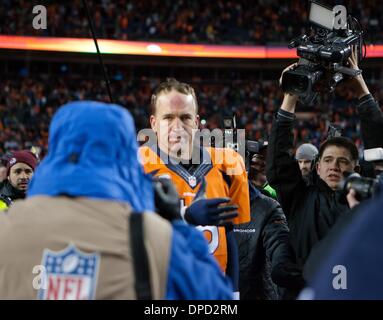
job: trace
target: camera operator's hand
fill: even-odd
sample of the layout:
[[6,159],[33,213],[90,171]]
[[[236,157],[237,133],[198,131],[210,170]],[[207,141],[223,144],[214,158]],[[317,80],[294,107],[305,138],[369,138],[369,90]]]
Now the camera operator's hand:
[[283,70],[281,75],[279,79],[279,85],[282,86],[282,81],[283,75],[284,73],[297,67],[298,63],[296,63],[298,62],[294,63],[290,65]]
[[155,204],[157,213],[161,216],[169,221],[172,221],[177,219],[181,219],[180,208],[180,202],[178,194],[171,180],[166,178],[162,178],[154,177],[153,180],[153,185],[155,197]]
[[184,219],[189,223],[195,225],[199,225],[204,226],[208,225],[223,226],[231,224],[231,219],[239,215],[237,211],[238,206],[234,205],[222,205],[230,201],[230,198],[214,198],[212,199],[200,199],[194,202],[186,209]]
[[[351,78],[347,81],[350,86],[354,89],[356,93],[358,98],[360,99],[364,96],[370,93],[362,75],[361,74]],[[349,67],[352,69],[356,70],[360,70],[358,66],[358,55],[357,48],[358,47],[354,46],[352,48],[352,52],[351,56],[348,60]]]
[[356,193],[354,189],[350,189],[350,190],[346,197],[350,208],[352,209],[353,208],[360,204],[360,203],[356,198]]
[[[282,109],[286,111],[294,113],[295,111],[295,107],[298,100],[298,96],[287,93],[285,93],[284,95],[284,99],[281,108]],[[282,86],[282,80],[284,73],[297,67],[298,63],[295,63],[288,66],[288,67],[283,70],[280,78],[279,81],[280,86]]]

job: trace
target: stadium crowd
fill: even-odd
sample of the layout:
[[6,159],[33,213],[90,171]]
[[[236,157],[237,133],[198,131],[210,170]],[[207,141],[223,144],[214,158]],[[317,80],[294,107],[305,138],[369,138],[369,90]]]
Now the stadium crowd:
[[[68,77],[56,77],[52,76],[47,79],[40,79],[36,77],[21,78],[0,81],[0,154],[4,155],[7,151],[28,148],[35,146],[41,148],[41,157],[45,155],[47,149],[49,124],[52,117],[58,107],[67,102],[74,100],[89,100],[96,99],[102,101],[109,101],[105,89],[98,80],[79,80]],[[235,81],[231,84],[201,81],[195,80],[192,84],[196,88],[199,101],[201,119],[206,121],[202,128],[223,128],[223,119],[236,116],[237,128],[244,128],[248,139],[255,140],[267,140],[273,115],[282,102],[282,94],[277,83],[258,79],[250,81]],[[355,107],[356,101],[354,93],[348,88],[344,86],[338,86],[334,100],[330,95],[320,97],[313,106],[306,110],[310,116],[300,118],[297,126],[294,130],[295,140],[297,144],[309,142],[317,146],[325,139],[329,122],[341,128],[346,136],[352,139],[361,148],[360,129]],[[115,101],[125,107],[131,112],[135,119],[137,130],[150,127],[148,122],[151,90],[159,83],[161,79],[148,79],[143,77],[134,81],[114,81],[112,85]],[[383,90],[377,85],[372,85],[371,90],[378,102],[383,100]]]
[[[280,0],[244,1],[228,1],[222,0],[210,2],[202,1],[167,0],[163,1],[118,1],[105,0],[88,2],[93,16],[97,37],[104,38],[126,40],[174,42],[179,43],[237,44],[244,45],[262,45],[270,43],[285,43],[302,34],[308,26],[307,19],[308,9],[304,1],[297,0],[287,1]],[[90,37],[86,16],[81,0],[76,0],[52,3],[47,1],[4,0],[0,9],[0,18],[2,22],[0,29],[0,34],[4,34],[67,37]],[[365,40],[369,43],[379,43],[383,41],[383,32],[380,24],[383,19],[381,10],[375,10],[380,4],[379,0],[360,1],[354,0],[347,1],[328,1],[328,5],[342,4],[346,5],[350,14],[358,19],[364,29],[369,31]],[[49,29],[43,30],[36,30],[32,28],[32,11],[33,5],[46,5]]]
[[[284,68],[278,81],[271,70],[263,77],[246,69],[226,78],[221,75],[233,71],[205,68],[187,75],[187,70],[166,69],[166,80],[154,75],[160,69],[111,66],[113,104],[109,99],[102,77],[90,68],[89,74],[60,63],[42,64],[10,62],[1,67],[6,75],[0,81],[0,224],[0,299],[48,299],[229,300],[353,299],[382,299],[381,205],[383,186],[383,114],[382,110],[383,90],[375,75],[382,69],[363,70],[353,46],[347,61],[349,75],[333,92],[319,96],[312,105],[302,105],[295,91],[282,87],[282,80],[296,64]],[[308,16],[302,2],[260,1],[254,6],[244,1],[190,2],[185,0],[128,2],[103,0],[91,6],[98,36],[121,39],[250,44],[285,42],[302,31]],[[88,31],[80,0],[62,4],[47,4],[50,28],[39,33],[29,29],[31,3],[19,0],[20,7],[6,0],[0,15],[6,23],[0,33],[85,37]],[[238,127],[246,130],[246,153],[239,154],[234,145],[218,148],[202,145],[195,130],[222,128],[225,120],[234,116]],[[369,41],[378,42],[383,39],[379,26],[381,11],[374,9],[378,2],[370,0],[362,5],[355,1],[347,1],[348,8],[369,30]],[[137,130],[152,128],[150,139],[140,146],[137,141]],[[177,79],[173,78],[177,72],[186,72]],[[330,125],[342,129],[329,132]],[[34,277],[38,267],[42,273]]]

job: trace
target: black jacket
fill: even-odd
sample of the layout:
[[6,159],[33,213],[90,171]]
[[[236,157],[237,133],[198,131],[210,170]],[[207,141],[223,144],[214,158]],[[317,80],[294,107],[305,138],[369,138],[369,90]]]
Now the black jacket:
[[340,191],[333,191],[324,181],[319,178],[311,185],[307,186],[302,177],[298,163],[295,159],[293,153],[293,125],[295,117],[292,113],[287,112],[283,110],[279,110],[277,115],[273,122],[271,133],[269,138],[269,142],[266,168],[267,178],[271,186],[276,189],[280,203],[286,216],[290,230],[291,241],[297,256],[297,262],[302,268],[312,249],[321,239],[323,239],[340,216],[348,213],[350,209],[345,198]]
[[364,147],[366,149],[381,147],[383,147],[383,114],[378,105],[371,94],[368,94],[360,99],[357,108],[358,113],[361,123],[361,130]]
[[271,198],[264,195],[250,184],[251,210],[251,222],[234,226],[234,232],[239,248],[240,275],[239,284],[240,298],[244,300],[273,300],[280,299],[279,291],[277,286],[273,281],[274,273],[278,272],[277,277],[280,276],[281,265],[292,265],[295,261],[295,257],[289,241],[289,230],[287,225],[285,216],[278,202]]
[[[363,142],[366,149],[379,147],[383,147],[383,115],[378,105],[370,94],[360,99],[357,109],[361,122],[361,127]],[[322,261],[326,260],[331,250],[342,235],[343,231],[353,220],[356,215],[363,210],[366,203],[363,202],[356,207],[348,214],[339,219],[328,234],[324,240],[314,247],[306,263],[304,272],[306,280],[312,279],[316,272]],[[365,170],[364,175],[374,177],[374,173],[366,172]]]
[[18,199],[23,199],[26,197],[26,193],[15,188],[11,185],[7,179],[0,183],[0,195],[10,198],[13,202],[14,201]]

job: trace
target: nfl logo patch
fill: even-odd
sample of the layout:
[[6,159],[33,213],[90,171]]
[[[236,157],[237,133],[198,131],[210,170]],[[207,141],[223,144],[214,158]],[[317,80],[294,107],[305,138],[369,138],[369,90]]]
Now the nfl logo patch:
[[87,254],[79,250],[72,244],[60,252],[55,252],[45,248],[41,264],[45,267],[46,273],[45,284],[44,289],[40,289],[38,293],[38,299],[43,300],[89,300],[95,298],[95,294],[97,282],[100,257],[98,253]]
[[188,179],[189,185],[194,188],[197,184],[197,180],[195,176],[190,176]]

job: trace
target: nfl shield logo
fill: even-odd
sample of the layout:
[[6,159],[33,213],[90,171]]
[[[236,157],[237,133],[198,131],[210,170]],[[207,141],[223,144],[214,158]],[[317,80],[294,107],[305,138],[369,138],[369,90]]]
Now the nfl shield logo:
[[190,176],[188,179],[189,185],[194,188],[197,184],[197,181],[195,176]]
[[38,299],[47,300],[89,300],[95,298],[95,294],[97,282],[100,257],[98,253],[87,254],[80,251],[72,244],[60,252],[55,252],[45,248],[41,264],[45,267],[46,272],[45,285],[44,289],[40,289],[38,293]]

